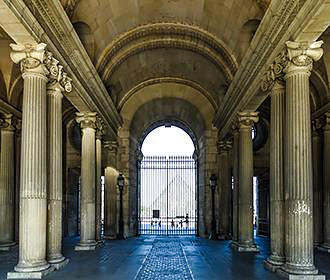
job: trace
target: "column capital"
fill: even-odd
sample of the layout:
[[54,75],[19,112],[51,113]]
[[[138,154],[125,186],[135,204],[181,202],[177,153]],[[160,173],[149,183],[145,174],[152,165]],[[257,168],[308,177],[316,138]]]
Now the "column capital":
[[117,141],[105,141],[104,143],[104,147],[110,151],[108,152],[116,153],[118,149],[118,145]]
[[1,130],[4,131],[14,131],[15,129],[14,122],[15,122],[12,114],[2,114],[0,125]]
[[96,129],[97,115],[95,112],[78,112],[80,113],[76,113],[76,122],[80,124],[81,129],[89,128]]
[[286,44],[287,51],[287,55],[289,62],[284,71],[286,73],[285,78],[289,75],[297,72],[301,73],[305,73],[309,76],[312,69],[313,62],[318,60],[322,57],[323,53],[323,49],[321,47],[324,41],[310,42],[299,42],[287,41]]
[[228,140],[224,140],[226,141],[220,141],[217,143],[218,153],[220,154],[228,152],[232,149],[232,141]]
[[10,56],[13,62],[17,64],[20,63],[21,71],[23,73],[22,77],[29,73],[32,74],[45,76],[49,74],[49,71],[44,63],[46,51],[46,44],[42,43],[38,44],[9,44],[12,49]]
[[313,119],[312,122],[312,133],[314,136],[319,135],[322,129],[322,119],[320,118],[315,118],[317,119]]
[[254,123],[258,122],[259,118],[259,112],[253,112],[245,111],[243,112],[239,112],[237,113],[238,119],[239,129],[251,129]]
[[15,133],[17,136],[21,136],[22,126],[22,120],[17,118],[15,118],[15,124],[14,122],[15,128]]
[[96,126],[96,138],[99,140],[101,140],[103,135],[104,135],[104,122],[101,118],[97,117]]
[[323,130],[326,131],[330,131],[330,112],[328,112],[324,114],[324,123]]
[[267,91],[272,91],[276,85],[278,86],[282,84],[283,84],[284,87],[284,73],[283,71],[286,67],[288,63],[288,59],[287,54],[285,50],[284,50],[279,53],[279,54],[275,59],[273,63],[269,66],[268,70],[265,73],[261,83],[261,87],[262,91],[266,92]]
[[44,62],[49,72],[49,81],[47,85],[47,90],[50,92],[58,92],[62,93],[64,91],[68,93],[72,91],[72,83],[71,85],[72,80],[68,75],[63,69],[63,66],[59,64],[59,61],[55,58],[51,52],[47,51],[45,56],[45,60]]

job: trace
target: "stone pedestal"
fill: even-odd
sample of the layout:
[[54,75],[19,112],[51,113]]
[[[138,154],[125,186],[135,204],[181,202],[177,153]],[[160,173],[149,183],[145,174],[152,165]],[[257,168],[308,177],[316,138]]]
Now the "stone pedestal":
[[118,190],[117,183],[118,172],[115,167],[116,167],[117,143],[112,141],[105,142],[105,147],[108,151],[107,167],[105,170],[105,210],[104,239],[116,239],[118,231],[117,212],[117,194]]
[[238,186],[239,193],[238,197],[239,207],[238,216],[239,214],[238,243],[233,243],[233,248],[240,252],[260,252],[254,242],[253,223],[253,155],[252,132],[252,127],[254,123],[258,121],[258,112],[238,112],[239,130],[239,157],[238,161],[239,171],[239,188]]
[[330,171],[330,117],[330,113],[325,113],[325,124],[323,128],[323,186],[323,229],[324,236],[323,244],[319,248],[319,249],[330,253]]
[[231,175],[231,171],[229,163],[229,152],[232,147],[232,141],[220,141],[218,144],[219,162],[218,167],[219,165],[219,176],[218,174],[219,182],[220,195],[219,204],[219,226],[218,230],[219,234],[218,238],[222,240],[226,240],[231,238],[230,233],[230,223],[231,211],[231,194],[232,184]]
[[81,166],[81,181],[80,204],[80,242],[75,246],[75,250],[78,251],[95,250],[97,243],[95,239],[96,238],[95,233],[95,182],[96,184],[95,175],[96,170],[95,161],[96,160],[95,153],[95,140],[96,118],[96,113],[86,112],[88,113],[77,113],[76,121],[79,123],[82,130],[82,143]]
[[322,166],[323,168],[322,159],[322,127],[320,119],[316,119],[312,121],[313,134],[312,132],[312,150],[313,184],[313,228],[314,246],[318,246],[322,244],[323,240],[323,175]]
[[288,279],[325,279],[325,276],[318,275],[318,270],[314,267],[313,246],[313,197],[311,135],[310,100],[309,78],[312,67],[312,62],[318,60],[322,55],[321,43],[318,42],[308,45],[292,42],[287,42],[288,54],[289,61],[285,70],[286,90],[286,131],[285,135],[286,139],[285,152],[285,207],[286,211],[285,216],[286,225],[285,244],[285,250],[286,262],[277,272]]
[[20,202],[20,219],[19,242],[19,262],[15,267],[15,271],[7,274],[8,279],[37,278],[41,278],[54,269],[50,266],[46,260],[46,239],[47,217],[47,180],[46,139],[46,122],[47,118],[46,111],[46,84],[48,71],[43,63],[45,56],[45,44],[40,44],[35,46],[11,45],[13,51],[10,56],[15,63],[21,63],[21,68],[23,72],[22,76],[24,80],[22,125],[22,144],[21,167]]
[[271,90],[271,108],[270,131],[270,221],[271,255],[265,262],[265,267],[274,272],[277,268],[283,265],[285,260],[284,247],[285,226],[283,217],[284,217],[284,180],[283,176],[284,152],[284,121],[285,111],[284,113],[285,105],[285,84],[277,79]]
[[[58,81],[50,79],[52,80],[48,85],[47,89],[48,101],[48,216],[47,239],[47,259],[50,264],[58,270],[69,262],[62,254],[62,199],[63,195],[62,162],[62,100],[63,96],[62,92],[64,89]],[[55,64],[52,71],[54,71],[59,68]]]
[[14,146],[14,126],[12,125],[13,119],[12,114],[4,114],[3,118],[0,125],[1,129],[1,140],[0,169],[0,240],[0,251],[8,250],[15,244],[14,229],[14,201],[15,179],[15,175]]
[[232,243],[233,245],[237,243],[238,241],[238,193],[239,195],[238,186],[238,162],[239,150],[238,152],[239,144],[239,134],[238,127],[235,123],[233,126],[232,134],[233,132],[233,175],[234,179],[233,196],[233,207],[232,212],[233,218],[232,231]]

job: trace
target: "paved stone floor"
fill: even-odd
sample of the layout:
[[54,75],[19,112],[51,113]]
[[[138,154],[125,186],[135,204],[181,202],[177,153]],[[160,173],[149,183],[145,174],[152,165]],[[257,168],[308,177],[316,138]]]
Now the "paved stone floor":
[[[93,252],[74,252],[73,247],[79,239],[65,239],[64,254],[70,258],[70,263],[65,268],[50,275],[47,279],[54,280],[73,280],[78,279],[85,280],[150,280],[175,280],[183,279],[192,280],[225,279],[223,280],[238,279],[250,280],[248,279],[272,280],[281,278],[264,269],[262,263],[268,253],[268,240],[263,238],[257,238],[257,242],[261,249],[260,254],[246,253],[237,253],[232,251],[228,241],[213,241],[192,237],[165,237],[144,236],[136,238],[132,238],[124,241],[107,241],[105,245]],[[17,248],[9,252],[0,252],[0,280],[6,279],[6,272],[12,270],[17,261]],[[330,255],[317,251],[315,260],[318,267],[330,280]]]

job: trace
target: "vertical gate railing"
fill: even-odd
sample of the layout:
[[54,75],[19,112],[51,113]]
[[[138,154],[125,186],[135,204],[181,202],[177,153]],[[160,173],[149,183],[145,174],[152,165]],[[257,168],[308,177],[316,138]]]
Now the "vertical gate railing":
[[197,231],[197,199],[196,168],[196,162],[194,158],[189,156],[145,156],[139,165],[140,188],[139,195],[140,193],[139,206],[140,210],[139,219],[139,234],[164,235],[195,235]]

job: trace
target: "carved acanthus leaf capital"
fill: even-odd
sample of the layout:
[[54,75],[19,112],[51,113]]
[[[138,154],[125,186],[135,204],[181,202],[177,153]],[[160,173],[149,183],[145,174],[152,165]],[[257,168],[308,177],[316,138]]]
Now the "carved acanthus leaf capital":
[[12,114],[2,114],[0,125],[1,130],[6,131],[14,131],[15,129],[15,121]]
[[17,64],[20,63],[22,73],[29,73],[27,72],[38,73],[44,75],[48,75],[49,72],[47,68],[44,63],[46,51],[45,49],[47,44],[41,43],[39,44],[9,44],[12,49],[10,56],[13,62]]
[[96,128],[97,129],[96,134],[97,139],[102,139],[102,137],[105,133],[104,132],[104,122],[101,118],[97,117]]
[[288,63],[287,52],[284,50],[280,52],[280,53],[275,59],[273,63],[270,66],[268,70],[267,70],[261,83],[261,88],[263,91],[267,91],[271,90],[276,82],[276,81],[281,82],[285,81],[284,80],[284,70],[287,66]]
[[322,119],[320,118],[315,118],[317,119],[313,119],[312,122],[312,128],[313,134],[319,134],[321,130],[323,125],[322,124]]
[[259,112],[253,112],[245,111],[243,112],[238,112],[238,116],[239,128],[242,129],[251,129],[254,123],[257,123],[259,120]]
[[307,42],[295,42],[290,41],[286,42],[287,52],[289,63],[285,70],[286,74],[297,70],[309,72],[312,70],[313,61],[318,61],[322,57],[323,53],[323,49],[321,47],[324,41],[311,42],[313,43]]
[[323,127],[324,131],[330,131],[330,112],[326,112],[328,113],[325,113],[324,118],[324,125]]
[[232,148],[232,141],[228,140],[224,141],[220,141],[216,144],[219,144],[217,145],[218,151],[219,154],[227,152],[231,150]]
[[95,112],[84,112],[82,113],[76,113],[76,120],[80,125],[81,129],[89,128],[96,129],[97,115]]

